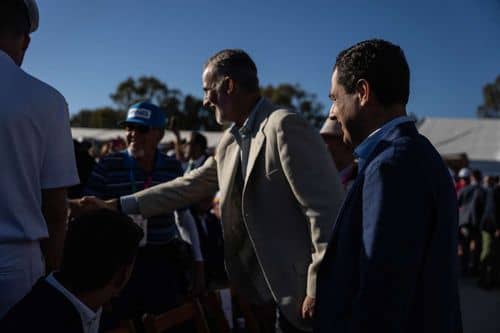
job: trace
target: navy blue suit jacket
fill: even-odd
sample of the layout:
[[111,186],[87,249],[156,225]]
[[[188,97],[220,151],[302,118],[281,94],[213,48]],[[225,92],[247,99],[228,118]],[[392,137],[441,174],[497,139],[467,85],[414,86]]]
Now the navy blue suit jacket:
[[315,323],[315,332],[321,333],[368,332],[384,332],[453,333],[462,331],[458,289],[457,244],[457,202],[451,178],[440,156],[428,140],[418,133],[413,123],[403,123],[386,133],[367,159],[346,198],[337,218],[328,247],[318,273],[318,281]]
[[6,315],[0,321],[0,332],[5,333],[28,333],[39,332],[62,333],[84,333],[83,326],[80,315],[75,307],[61,292],[45,281],[45,278],[40,278],[29,293],[18,303],[12,307]]

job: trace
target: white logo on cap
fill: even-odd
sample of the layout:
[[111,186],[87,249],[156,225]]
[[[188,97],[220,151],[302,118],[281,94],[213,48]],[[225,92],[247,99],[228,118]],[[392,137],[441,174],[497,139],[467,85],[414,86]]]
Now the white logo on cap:
[[133,118],[131,117],[137,118],[150,119],[151,117],[152,112],[151,111],[147,109],[137,108],[132,108],[134,109],[130,109],[128,113],[128,118]]

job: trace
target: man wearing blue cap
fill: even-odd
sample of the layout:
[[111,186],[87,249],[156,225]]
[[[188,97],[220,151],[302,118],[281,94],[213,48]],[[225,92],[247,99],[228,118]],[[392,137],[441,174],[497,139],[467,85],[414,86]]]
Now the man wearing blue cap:
[[67,105],[63,96],[53,88],[29,75],[20,68],[30,42],[30,34],[38,28],[38,9],[35,0],[1,0],[0,5],[0,112],[0,150],[5,158],[2,160],[0,178],[0,249],[0,318],[4,316],[7,310],[24,296],[44,273],[45,269],[51,270],[59,266],[65,234],[67,212],[66,207],[66,187],[79,183],[71,137]]
[[[143,228],[145,235],[130,282],[113,305],[112,321],[139,317],[146,313],[159,313],[177,305],[185,290],[184,278],[186,271],[184,264],[191,256],[186,250],[186,243],[182,239],[193,243],[193,253],[196,263],[197,273],[193,282],[195,289],[199,289],[204,278],[202,274],[202,259],[195,222],[188,211],[176,211],[175,213],[161,214],[145,219],[138,215],[132,216],[136,223]],[[157,147],[164,135],[165,114],[159,107],[148,102],[141,102],[131,106],[128,111],[126,120],[120,123],[126,128],[127,149],[101,158],[89,178],[84,193],[104,199],[109,199],[131,194],[144,189],[173,179],[182,175],[183,170],[179,161],[160,152]]]

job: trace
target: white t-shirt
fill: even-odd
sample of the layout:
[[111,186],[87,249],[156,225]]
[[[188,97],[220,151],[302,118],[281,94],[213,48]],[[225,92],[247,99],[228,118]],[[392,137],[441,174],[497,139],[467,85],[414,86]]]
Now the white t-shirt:
[[29,75],[19,68],[7,54],[0,50],[0,185],[0,243],[35,240],[48,237],[48,231],[41,211],[41,189],[47,189],[65,187],[79,183],[70,129],[68,108],[64,97],[53,88]]

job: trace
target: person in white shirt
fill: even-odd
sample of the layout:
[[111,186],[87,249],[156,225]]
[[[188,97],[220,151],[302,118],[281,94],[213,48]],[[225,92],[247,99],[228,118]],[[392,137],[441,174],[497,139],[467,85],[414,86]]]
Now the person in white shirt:
[[1,0],[0,5],[0,118],[0,149],[2,156],[0,179],[1,186],[0,191],[0,275],[0,318],[29,291],[35,282],[44,272],[58,267],[63,246],[67,216],[66,203],[66,187],[79,183],[70,131],[68,109],[64,98],[58,91],[24,72],[20,67],[30,42],[30,34],[38,28],[38,9],[35,0]]
[[134,223],[127,215],[106,210],[99,210],[79,217],[70,222],[64,249],[63,258],[60,271],[52,272],[47,278],[40,278],[31,291],[0,320],[0,331],[4,333],[17,332],[33,332],[98,333],[102,306],[120,293],[129,280],[131,275],[139,247],[139,243],[144,234],[141,228]]

